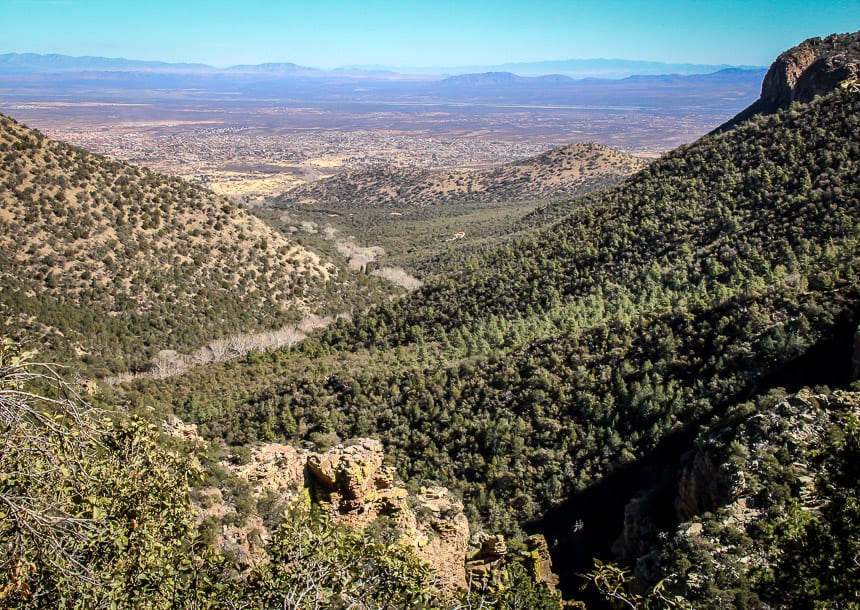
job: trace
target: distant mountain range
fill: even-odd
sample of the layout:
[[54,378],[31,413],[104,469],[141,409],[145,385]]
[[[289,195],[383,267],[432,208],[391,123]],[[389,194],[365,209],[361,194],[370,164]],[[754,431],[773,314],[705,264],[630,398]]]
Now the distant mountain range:
[[323,71],[290,63],[267,63],[256,65],[238,65],[225,68],[218,68],[204,64],[194,63],[172,63],[157,61],[133,60],[121,58],[108,58],[88,56],[75,57],[57,54],[11,53],[0,55],[0,73],[60,73],[117,71],[122,72],[141,72],[195,74],[230,73],[247,73],[300,74],[323,73]]
[[352,66],[346,69],[357,71],[390,71],[407,74],[435,74],[452,75],[493,72],[508,72],[523,76],[563,75],[572,78],[608,78],[615,79],[638,75],[657,75],[676,74],[687,75],[711,73],[730,68],[755,69],[762,69],[767,66],[737,66],[725,64],[714,65],[710,64],[669,63],[622,59],[576,59],[530,62],[514,62],[497,65],[446,67],[399,67],[377,66]]
[[58,73],[104,71],[207,74],[218,73],[239,73],[314,76],[358,74],[364,76],[375,75],[381,78],[408,75],[428,77],[481,73],[512,73],[522,76],[562,75],[571,78],[623,78],[635,75],[705,74],[735,67],[757,69],[762,67],[697,64],[679,64],[619,59],[580,59],[509,63],[493,66],[429,67],[396,67],[376,65],[345,66],[330,71],[288,63],[266,63],[255,65],[238,65],[220,68],[198,63],[176,63],[87,56],[78,57],[56,54],[9,53],[0,55],[0,73]]

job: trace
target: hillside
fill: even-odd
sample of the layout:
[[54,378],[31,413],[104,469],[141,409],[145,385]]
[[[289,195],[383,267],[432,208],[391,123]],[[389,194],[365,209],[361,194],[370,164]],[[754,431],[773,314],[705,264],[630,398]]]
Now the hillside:
[[645,166],[647,161],[598,144],[571,144],[540,155],[492,169],[476,170],[435,170],[393,167],[348,172],[300,186],[285,193],[276,200],[279,205],[294,203],[322,206],[333,209],[349,209],[355,207],[396,207],[423,206],[446,203],[522,201],[576,196],[616,182]]
[[320,305],[317,296],[333,270],[313,253],[277,233],[233,203],[199,187],[50,140],[6,117],[0,117],[0,305],[7,330],[43,342],[67,359],[77,357],[118,370],[141,365],[145,357],[161,349],[194,346],[224,334],[281,325]]
[[[860,365],[860,90],[838,87],[670,152],[614,187],[528,213],[553,218],[553,225],[470,251],[414,292],[343,319],[298,345],[190,370],[176,377],[87,386],[98,406],[124,405],[113,422],[91,416],[74,393],[11,342],[0,342],[0,417],[9,437],[0,476],[0,600],[22,607],[56,607],[64,596],[82,606],[213,607],[343,606],[559,608],[559,600],[536,582],[545,545],[529,544],[525,532],[543,534],[566,597],[579,598],[584,575],[599,589],[595,599],[632,607],[775,608],[856,606],[860,536],[858,393],[849,389]],[[463,583],[464,514],[477,547],[514,560],[507,571],[485,570],[477,588],[446,594],[416,551],[452,560],[437,575]],[[53,145],[25,132],[10,156]],[[149,420],[180,433],[166,446]],[[362,531],[336,526],[376,516]],[[47,388],[62,400],[40,399],[34,390]],[[283,502],[290,493],[300,500],[288,513]],[[23,509],[55,510],[50,520]],[[128,225],[124,212],[110,226]]]
[[[667,155],[621,185],[576,201],[569,215],[548,230],[463,262],[458,272],[430,281],[413,295],[339,325],[298,348],[185,376],[174,384],[140,383],[122,394],[133,405],[149,405],[199,423],[202,434],[238,444],[260,440],[323,441],[360,435],[378,436],[399,465],[404,479],[440,481],[462,491],[469,519],[490,529],[515,533],[524,522],[556,541],[553,562],[567,562],[561,575],[570,595],[578,586],[573,574],[588,569],[591,553],[611,560],[612,541],[622,532],[624,505],[641,489],[641,479],[613,487],[597,502],[586,494],[652,460],[660,473],[692,446],[689,436],[699,425],[723,414],[741,397],[754,396],[777,384],[847,383],[851,376],[838,339],[856,324],[860,298],[857,289],[860,164],[860,95],[839,89],[806,105],[752,120],[729,133],[705,138]],[[581,519],[586,538],[570,545],[551,532],[579,532]],[[568,498],[554,530],[545,518]]]

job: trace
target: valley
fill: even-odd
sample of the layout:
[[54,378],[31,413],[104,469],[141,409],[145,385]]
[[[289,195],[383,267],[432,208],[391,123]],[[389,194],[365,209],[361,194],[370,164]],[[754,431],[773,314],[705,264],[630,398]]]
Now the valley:
[[[0,74],[0,135],[0,312],[0,425],[0,603],[14,608],[85,607],[214,608],[609,608],[853,608],[860,580],[858,325],[860,313],[860,32],[804,41],[778,56],[768,71],[728,70],[708,75],[630,77],[619,81],[521,78],[499,72],[435,79],[319,74],[281,65],[277,77],[229,73],[108,72],[18,76]],[[51,137],[94,145],[96,153]],[[60,85],[74,101],[57,100]]]
[[476,168],[507,163],[575,142],[595,142],[650,158],[713,129],[758,97],[763,70],[728,70],[710,75],[632,77],[618,80],[582,79],[471,82],[433,77],[325,74],[320,76],[264,74],[252,78],[246,74],[162,74],[126,72],[35,74],[25,78],[0,71],[0,110],[51,136],[85,148],[203,184],[221,194],[252,200],[279,194],[292,187],[342,171],[385,166],[423,168]]

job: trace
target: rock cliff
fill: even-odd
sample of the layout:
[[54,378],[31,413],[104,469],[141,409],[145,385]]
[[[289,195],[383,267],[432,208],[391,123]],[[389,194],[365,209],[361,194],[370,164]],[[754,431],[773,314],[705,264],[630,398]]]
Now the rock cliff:
[[815,38],[809,39],[779,55],[768,71],[764,79],[760,98],[749,107],[718,128],[715,132],[727,131],[756,115],[773,113],[780,109],[785,109],[795,102],[809,102],[817,96],[831,92],[841,84],[860,77],[860,31],[852,34],[834,34],[823,39]]
[[[357,439],[320,453],[279,444],[269,444],[252,449],[248,458],[238,465],[225,460],[221,465],[247,484],[255,500],[277,498],[277,505],[286,506],[296,502],[309,501],[330,515],[333,522],[354,528],[381,528],[394,540],[413,548],[417,557],[431,565],[442,587],[465,589],[470,581],[481,582],[495,569],[503,566],[508,551],[504,538],[479,532],[470,538],[469,524],[461,503],[448,489],[441,487],[423,487],[413,494],[397,482],[393,468],[384,464],[384,452],[380,442],[372,439]],[[262,519],[255,515],[248,519],[245,527],[236,526],[235,509],[225,501],[219,489],[213,488],[196,492],[198,510],[202,517],[223,521],[217,536],[217,544],[232,553],[242,564],[265,560],[262,548],[271,535]],[[553,585],[557,584],[545,540],[537,535],[527,541],[526,563],[533,570],[536,580]],[[165,431],[183,439],[191,433],[177,419],[165,425]]]

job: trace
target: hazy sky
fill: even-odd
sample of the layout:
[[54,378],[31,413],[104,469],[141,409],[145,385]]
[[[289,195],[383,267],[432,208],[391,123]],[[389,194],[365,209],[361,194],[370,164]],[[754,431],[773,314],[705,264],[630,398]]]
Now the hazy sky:
[[454,66],[502,64],[506,62],[601,57],[696,63],[768,65],[778,53],[808,37],[860,30],[860,0],[662,0],[649,2],[636,0],[496,0],[399,0],[306,0],[298,2],[279,0],[0,0],[0,52],[31,52],[201,62],[221,67],[240,63],[291,62],[318,68],[371,63],[393,66]]

